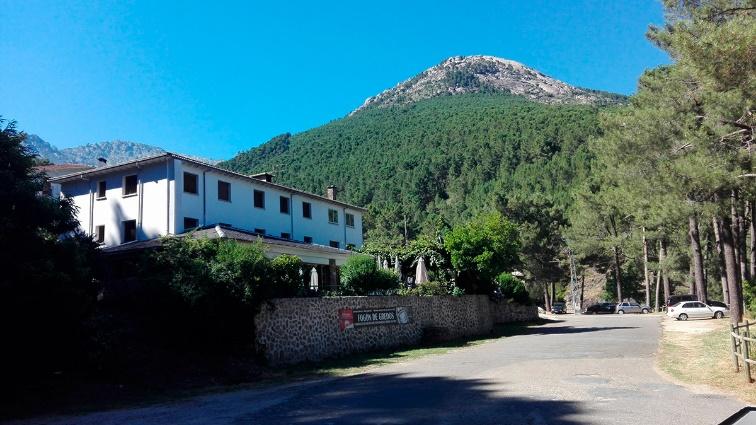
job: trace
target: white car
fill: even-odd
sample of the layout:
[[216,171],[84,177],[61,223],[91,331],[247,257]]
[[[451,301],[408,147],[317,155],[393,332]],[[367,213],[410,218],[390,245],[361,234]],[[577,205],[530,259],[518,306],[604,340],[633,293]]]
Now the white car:
[[695,318],[713,318],[720,319],[726,316],[729,312],[726,307],[721,307],[711,306],[699,301],[685,301],[675,304],[667,309],[667,316],[683,321]]

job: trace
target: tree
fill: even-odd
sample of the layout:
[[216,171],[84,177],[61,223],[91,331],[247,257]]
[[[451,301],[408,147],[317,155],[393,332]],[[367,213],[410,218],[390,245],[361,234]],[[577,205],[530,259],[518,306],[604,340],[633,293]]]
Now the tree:
[[495,277],[506,271],[510,271],[519,264],[519,256],[520,244],[517,226],[498,213],[492,213],[479,216],[464,224],[456,226],[446,235],[445,246],[451,257],[451,263],[457,273],[457,286],[465,290],[465,293],[492,293]]
[[9,377],[20,376],[27,378],[33,375],[71,367],[85,352],[86,329],[84,325],[94,306],[98,289],[95,278],[96,244],[89,238],[78,233],[74,207],[68,199],[54,199],[40,194],[45,177],[34,170],[36,156],[23,145],[25,134],[16,130],[14,122],[6,123],[0,117],[0,246],[4,247],[0,280],[0,328],[4,341],[0,362],[0,372]]

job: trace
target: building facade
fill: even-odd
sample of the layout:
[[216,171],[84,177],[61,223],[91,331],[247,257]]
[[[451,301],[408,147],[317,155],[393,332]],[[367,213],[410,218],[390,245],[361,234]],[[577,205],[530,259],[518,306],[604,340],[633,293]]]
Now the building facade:
[[[233,172],[183,156],[171,153],[159,155],[113,166],[102,167],[52,178],[53,185],[57,185],[61,195],[71,198],[78,209],[78,217],[82,230],[91,235],[106,248],[183,233],[193,229],[217,225],[259,235],[262,239],[289,241],[300,250],[307,250],[308,245],[332,248],[333,253],[341,253],[336,260],[338,265],[342,264],[348,250],[363,245],[362,219],[365,209],[336,200],[336,187],[329,187],[327,196],[316,195],[274,183],[270,174],[249,176]],[[322,258],[321,264],[328,264],[328,258]]]

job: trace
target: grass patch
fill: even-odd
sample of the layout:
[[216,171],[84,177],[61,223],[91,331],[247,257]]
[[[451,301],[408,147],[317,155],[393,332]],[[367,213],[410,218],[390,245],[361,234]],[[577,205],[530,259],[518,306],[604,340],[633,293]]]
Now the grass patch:
[[756,383],[746,384],[744,372],[735,373],[732,357],[729,333],[729,320],[701,320],[682,322],[664,320],[662,324],[662,336],[659,355],[657,361],[660,369],[681,382],[691,385],[704,385],[736,397],[750,403],[756,403]]

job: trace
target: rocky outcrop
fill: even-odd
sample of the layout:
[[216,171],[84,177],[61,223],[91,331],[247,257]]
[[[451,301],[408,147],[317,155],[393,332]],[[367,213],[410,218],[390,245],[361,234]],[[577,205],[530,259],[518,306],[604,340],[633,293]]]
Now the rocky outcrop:
[[620,95],[575,87],[545,75],[518,62],[495,57],[478,55],[479,56],[460,56],[452,57],[404,82],[375,96],[368,98],[355,112],[368,107],[381,107],[405,104],[438,96],[481,92],[504,93],[525,97],[530,100],[548,104],[589,104],[602,105],[625,102],[625,97]]

